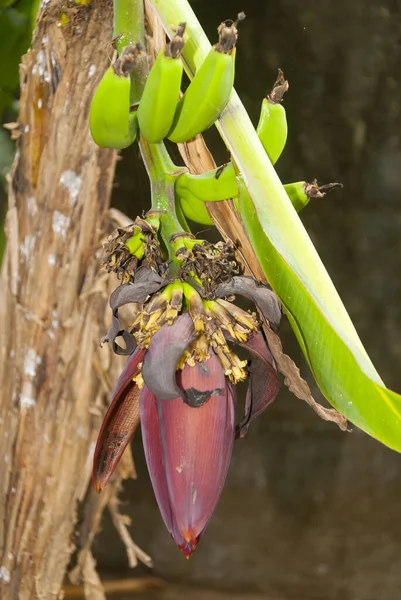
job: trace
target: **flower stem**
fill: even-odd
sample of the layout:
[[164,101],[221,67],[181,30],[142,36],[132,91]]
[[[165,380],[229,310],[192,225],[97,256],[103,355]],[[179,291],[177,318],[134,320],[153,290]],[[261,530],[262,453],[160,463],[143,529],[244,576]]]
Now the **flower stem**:
[[119,56],[124,47],[130,45],[134,45],[137,43],[143,43],[145,37],[143,0],[114,0],[114,33],[115,43]]
[[[114,33],[115,43],[119,56],[126,46],[139,44],[145,49],[144,9],[143,0],[114,0],[113,4],[114,12]],[[138,61],[131,73],[131,87],[130,96],[131,104],[137,104],[141,97],[148,70],[147,61]]]
[[160,213],[160,228],[161,236],[166,246],[169,255],[169,259],[173,262],[177,262],[176,252],[179,248],[184,246],[182,238],[188,237],[192,237],[190,233],[184,231],[179,221],[176,213],[174,189],[175,179],[187,170],[185,167],[176,166],[172,161],[163,142],[155,144],[150,144],[141,135],[140,142],[140,148],[142,156],[151,184],[151,192],[152,204],[150,214],[155,213]]

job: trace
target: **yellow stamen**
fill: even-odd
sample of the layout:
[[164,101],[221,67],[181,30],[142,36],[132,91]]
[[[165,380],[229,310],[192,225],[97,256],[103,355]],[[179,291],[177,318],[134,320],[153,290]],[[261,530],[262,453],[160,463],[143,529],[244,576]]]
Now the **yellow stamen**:
[[138,368],[140,369],[139,372],[131,379],[135,382],[139,389],[142,389],[144,382],[142,375],[141,369],[142,367],[142,363],[139,363]]
[[158,310],[149,315],[148,321],[147,322],[144,327],[145,331],[149,331],[157,324],[160,319],[162,315],[166,313],[166,311],[163,312],[162,309],[158,309]]
[[217,303],[227,310],[230,314],[237,322],[242,324],[249,329],[255,331],[259,328],[257,319],[255,313],[251,313],[247,312],[235,305],[230,302],[226,301],[222,299],[217,299]]

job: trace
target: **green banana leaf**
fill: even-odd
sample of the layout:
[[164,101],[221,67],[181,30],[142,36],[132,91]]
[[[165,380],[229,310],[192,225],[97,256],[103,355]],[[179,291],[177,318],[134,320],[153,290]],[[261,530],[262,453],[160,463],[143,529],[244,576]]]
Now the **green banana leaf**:
[[[265,275],[282,302],[291,325],[318,385],[329,402],[355,425],[394,450],[401,451],[401,396],[385,387],[368,356],[330,278],[264,150],[249,118],[237,94],[233,91],[230,101],[216,124],[244,179],[247,192],[240,194],[239,205],[241,215]],[[200,67],[211,46],[187,0],[151,0],[166,30],[171,35],[171,24],[187,21],[187,34],[183,57],[190,76]]]

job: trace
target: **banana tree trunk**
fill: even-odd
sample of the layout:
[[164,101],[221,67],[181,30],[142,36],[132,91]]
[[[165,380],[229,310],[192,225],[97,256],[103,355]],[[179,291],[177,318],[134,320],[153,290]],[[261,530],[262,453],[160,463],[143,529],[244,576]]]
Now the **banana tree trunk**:
[[110,370],[119,368],[106,349],[99,353],[98,341],[106,329],[104,319],[110,280],[107,276],[99,277],[99,246],[105,229],[116,156],[114,151],[98,149],[91,140],[88,129],[88,114],[94,87],[106,67],[108,46],[112,36],[112,3],[106,0],[64,9],[56,0],[41,3],[32,48],[23,59],[21,67],[21,100],[19,121],[14,130],[17,141],[17,154],[9,179],[8,242],[3,264],[0,292],[0,595],[1,600],[58,598],[67,564],[74,548],[74,528],[77,518],[77,505],[85,496],[89,481],[94,439],[99,425],[102,397],[108,391]]

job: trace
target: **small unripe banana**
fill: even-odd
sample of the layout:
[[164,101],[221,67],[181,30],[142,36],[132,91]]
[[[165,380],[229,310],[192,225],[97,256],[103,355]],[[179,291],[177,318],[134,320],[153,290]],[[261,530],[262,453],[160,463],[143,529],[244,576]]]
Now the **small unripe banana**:
[[303,181],[293,183],[284,185],[284,188],[296,211],[299,212],[309,203],[310,199],[306,192],[306,185],[310,185]]
[[180,93],[183,68],[181,57],[181,51],[184,44],[183,36],[186,24],[181,23],[170,43],[159,53],[147,79],[138,110],[138,121],[141,132],[146,140],[151,143],[157,143],[166,137],[172,125]]
[[90,131],[93,139],[97,145],[107,148],[122,149],[131,145],[135,140],[137,132],[137,117],[136,112],[130,112],[130,93],[131,83],[129,74],[134,66],[138,55],[141,51],[140,47],[127,46],[114,64],[107,69],[96,90],[91,103],[89,121]]
[[143,237],[143,232],[139,230],[139,232],[135,234],[125,242],[125,245],[128,249],[131,255],[132,255],[139,259],[139,260],[143,258],[145,246],[145,241]]
[[235,46],[238,35],[236,24],[246,16],[241,12],[236,22],[222,22],[218,29],[219,41],[212,48],[179,102],[176,110],[173,124],[168,136],[170,140],[177,143],[188,141],[211,126],[217,119],[229,100],[233,87],[235,71]]
[[[238,183],[233,164],[230,162],[218,168],[200,175],[192,175],[186,172],[175,181],[175,193],[180,198],[184,214],[193,221],[208,224],[211,220],[206,210],[202,211],[201,206],[204,202],[215,202],[238,197]],[[311,183],[301,181],[284,185],[285,190],[297,212],[301,211],[309,202],[311,198],[323,198],[328,192],[337,187],[342,187],[341,183],[332,183],[318,186],[316,179]],[[204,215],[205,221],[198,221],[193,215]],[[193,216],[189,216],[188,211],[192,212]]]
[[183,196],[179,197],[179,201],[183,212],[185,216],[193,222],[205,225],[213,225],[214,223],[211,218],[206,208],[205,203],[194,196],[191,193],[185,192]]
[[[208,213],[204,202],[222,201],[230,198],[237,202],[238,198],[238,188],[239,184],[231,162],[224,166],[224,170],[227,174],[227,180],[221,188],[215,188],[215,184],[212,180],[223,167],[198,176],[191,175],[189,180],[186,173],[177,180],[175,190],[185,216],[197,223],[209,225],[214,223]],[[322,198],[333,189],[343,187],[341,183],[331,183],[319,186],[316,179],[311,183],[301,181],[283,185],[296,211],[300,212],[309,202],[313,198]]]
[[283,72],[279,69],[278,76],[271,93],[263,100],[261,110],[257,131],[260,140],[273,165],[277,162],[286,144],[288,129],[285,109],[281,103],[284,93],[288,90],[289,84],[284,78]]
[[340,183],[331,183],[320,186],[318,186],[316,178],[312,183],[309,183],[302,181],[284,185],[284,187],[296,211],[299,212],[307,205],[312,198],[323,198],[327,193],[336,188],[341,188],[344,186]]
[[233,164],[230,162],[214,170],[205,173],[201,175],[192,175],[186,172],[178,178],[175,184],[175,190],[178,196],[183,197],[188,193],[200,200],[205,201],[219,201],[234,197],[238,195],[238,183],[237,183]]

